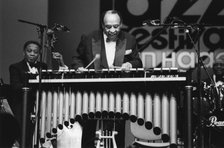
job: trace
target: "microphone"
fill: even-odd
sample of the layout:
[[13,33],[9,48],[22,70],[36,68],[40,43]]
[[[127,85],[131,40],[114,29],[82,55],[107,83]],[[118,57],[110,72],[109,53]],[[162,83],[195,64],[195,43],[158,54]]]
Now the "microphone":
[[92,63],[99,59],[100,59],[100,54],[96,54],[94,58],[85,68],[86,69],[90,66],[91,66]]
[[193,27],[191,25],[187,24],[182,20],[177,17],[171,17],[171,20],[170,18],[172,26],[170,27],[173,29],[184,29],[188,30],[189,29],[193,29]]
[[193,24],[191,24],[191,27],[196,30],[202,30],[203,29],[203,25]]
[[19,22],[25,23],[33,25],[40,27],[46,28],[47,26],[48,25],[44,25],[31,22],[24,20],[18,19]]
[[188,24],[184,23],[180,22],[182,23],[174,22],[171,28],[174,29],[180,29],[193,30],[191,29],[195,30],[199,30],[199,27],[197,25],[193,24]]
[[148,19],[144,21],[143,22],[142,24],[143,26],[148,25],[159,26],[161,23],[159,19],[151,20],[152,19]]
[[54,30],[59,31],[71,32],[69,31],[71,30],[67,27],[66,26],[55,23]]

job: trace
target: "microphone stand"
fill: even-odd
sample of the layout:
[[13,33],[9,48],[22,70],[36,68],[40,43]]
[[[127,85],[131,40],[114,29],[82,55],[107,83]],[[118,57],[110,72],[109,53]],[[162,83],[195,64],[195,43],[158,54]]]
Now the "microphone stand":
[[[29,24],[34,25],[40,28],[39,29],[38,31],[40,32],[39,38],[40,38],[41,49],[40,52],[40,66],[38,68],[39,75],[38,92],[39,90],[38,95],[38,101],[35,103],[38,103],[38,108],[36,109],[37,111],[36,121],[37,129],[37,139],[36,137],[37,144],[37,148],[39,148],[39,141],[40,137],[39,126],[40,113],[40,109],[41,105],[40,106],[41,101],[42,89],[41,83],[42,79],[42,52],[45,46],[44,45],[44,39],[47,28],[47,25],[44,25],[31,22],[23,20],[19,20],[21,19],[17,20],[20,22]],[[25,108],[27,108],[27,95],[25,95],[23,103]],[[22,140],[23,142],[21,143],[25,143],[26,138],[23,138]],[[23,115],[27,115],[26,114],[24,111],[23,114]],[[22,133],[22,135],[27,135],[24,133]],[[23,130],[21,131],[25,131],[27,130]],[[24,147],[21,148],[25,148],[25,144]],[[27,117],[25,116],[22,118]],[[26,111],[26,109],[23,110]],[[24,128],[26,128],[25,126]]]
[[[198,96],[199,100],[198,105],[198,114],[200,123],[199,128],[199,139],[198,143],[200,148],[204,148],[204,124],[203,122],[204,120],[202,116],[202,105],[201,83],[201,66],[203,67],[212,83],[215,84],[213,80],[207,70],[200,56],[200,44],[199,39],[201,30],[202,29],[197,26],[207,26],[205,25],[199,25],[195,24],[191,25],[186,25],[186,23],[181,20],[175,19],[168,24],[151,25],[147,24],[150,26],[161,26],[163,27],[161,31],[160,31],[142,46],[139,50],[139,51],[143,51],[143,49],[147,47],[151,42],[165,30],[170,27],[185,29],[185,31],[189,37],[190,39],[194,49],[197,55],[198,61],[198,69],[197,73],[198,83]],[[187,110],[187,119],[191,121],[187,121],[188,124],[186,128],[185,135],[186,136],[184,142],[185,142],[184,147],[187,148],[192,148],[193,146],[192,133],[191,129],[192,130],[191,116],[192,112],[191,110]],[[197,30],[197,34],[194,41],[189,33],[189,29],[195,29]],[[195,44],[197,40],[195,39],[198,39],[198,49],[197,49]],[[178,22],[185,23],[181,25],[177,24],[179,23],[174,23],[177,21]],[[191,101],[188,100],[187,102],[190,102],[186,105],[192,105]],[[192,99],[190,98],[185,98],[188,99]],[[207,25],[210,26],[212,25]],[[187,107],[190,108],[192,107]]]
[[[198,113],[199,121],[198,136],[199,138],[197,142],[197,147],[203,148],[207,145],[205,145],[206,140],[205,142],[204,132],[205,124],[204,122],[205,120],[202,115],[202,109],[203,103],[201,81],[201,66],[202,66],[210,80],[213,85],[215,85],[215,83],[208,71],[203,62],[201,57],[200,56],[200,33],[202,30],[202,28],[197,28],[197,34],[195,38],[195,40],[193,40],[191,36],[187,30],[186,28],[186,32],[187,34],[190,39],[194,49],[197,55],[198,60],[197,73],[197,84],[198,90],[197,88],[198,102]],[[198,47],[197,49],[195,43],[198,42]]]
[[[192,104],[192,96],[191,94],[192,90],[192,86],[188,85],[189,86],[185,86],[185,93],[186,97],[184,98],[186,103],[185,107],[184,108],[186,111],[185,115],[184,115],[186,120],[185,125],[187,126],[184,134],[185,138],[184,139],[184,148],[192,148],[193,143],[192,136],[192,112],[191,108]],[[161,26],[163,27],[159,32],[144,44],[139,50],[139,51],[143,51],[143,49],[147,47],[151,42],[165,30],[170,27],[177,28],[179,27],[178,25],[179,24],[174,24],[175,19],[170,21],[168,20],[169,22],[166,22],[165,20],[165,24],[153,25],[152,26],[156,27]],[[190,26],[184,26],[187,30],[189,27]],[[182,28],[184,27],[180,26]]]
[[[198,111],[199,121],[198,136],[199,138],[197,142],[197,147],[204,148],[204,125],[202,117],[202,102],[201,85],[201,67],[202,65],[208,75],[210,78],[210,76],[200,56],[200,30],[197,30],[197,34],[195,38],[195,40],[193,40],[190,34],[188,29],[185,30],[185,31],[188,37],[189,37],[195,51],[197,55],[198,60],[197,71],[197,87],[198,105]],[[196,48],[196,42],[198,42],[198,48]]]

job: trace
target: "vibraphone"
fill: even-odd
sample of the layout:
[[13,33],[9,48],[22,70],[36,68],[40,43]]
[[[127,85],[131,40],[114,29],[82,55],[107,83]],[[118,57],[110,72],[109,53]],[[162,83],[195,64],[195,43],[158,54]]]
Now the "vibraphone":
[[[97,71],[90,69],[83,72],[78,72],[74,70],[59,71],[45,70],[42,71],[41,90],[40,127],[39,132],[42,140],[49,136],[54,134],[57,130],[58,125],[62,125],[71,120],[103,119],[105,118],[130,120],[131,133],[137,138],[150,141],[161,140],[162,145],[167,146],[177,146],[177,103],[180,96],[180,91],[185,89],[187,80],[186,71],[182,71],[176,68],[165,68],[143,69],[137,68],[139,69],[132,69],[129,71],[123,71],[120,69],[102,69],[101,71]],[[30,79],[29,83],[33,85],[40,83],[39,79]],[[136,140],[137,143],[142,144],[141,141]],[[192,95],[188,93],[187,99]],[[37,88],[37,90],[37,100],[39,93]],[[155,146],[159,145],[153,144]]]

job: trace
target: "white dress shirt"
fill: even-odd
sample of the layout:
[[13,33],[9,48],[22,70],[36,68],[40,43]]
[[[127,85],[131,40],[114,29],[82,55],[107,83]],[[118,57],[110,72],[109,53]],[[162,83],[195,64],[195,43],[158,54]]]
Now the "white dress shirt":
[[29,73],[34,74],[38,74],[38,69],[35,67],[31,67],[29,63],[30,62],[26,62],[29,70]]
[[103,34],[104,38],[105,49],[107,62],[109,67],[113,67],[114,60],[115,56],[116,48],[116,41],[106,42],[107,37],[106,34]]

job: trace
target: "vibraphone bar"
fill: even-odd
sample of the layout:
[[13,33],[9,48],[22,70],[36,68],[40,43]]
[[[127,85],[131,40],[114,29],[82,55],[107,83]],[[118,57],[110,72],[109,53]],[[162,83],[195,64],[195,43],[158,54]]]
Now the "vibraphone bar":
[[[125,82],[125,81],[129,82],[133,82],[154,81],[187,81],[186,75],[186,71],[177,69],[178,68],[157,68],[149,69],[137,68],[133,68],[128,71],[124,71],[121,69],[103,69],[99,71],[95,71],[94,69],[91,69],[80,72],[73,69],[67,70],[56,71],[50,70],[43,70],[42,73],[42,83],[71,83],[76,82],[80,83],[87,82],[87,83],[92,82]],[[29,83],[39,83],[38,79],[31,79],[30,78]]]
[[[57,128],[65,124],[71,120],[75,121],[86,120],[102,120],[106,119],[117,120],[131,120],[130,128],[132,133],[136,139],[135,142],[139,144],[147,144],[143,141],[147,140],[152,141],[159,140],[159,143],[147,143],[148,146],[166,146],[177,147],[177,105],[179,100],[180,90],[185,89],[187,78],[185,71],[181,71],[175,68],[157,68],[155,69],[131,69],[129,72],[118,69],[104,69],[101,71],[95,71],[91,69],[83,72],[78,72],[73,70],[61,71],[55,71],[49,70],[43,71],[42,79],[41,104],[40,133],[40,137],[43,143],[46,138],[56,134]],[[33,85],[37,84],[40,80],[36,79],[30,79],[29,83]],[[39,94],[37,89],[37,99]]]

